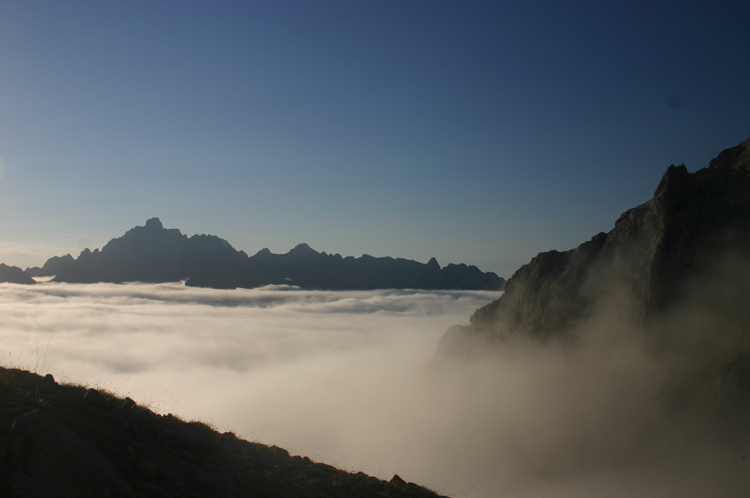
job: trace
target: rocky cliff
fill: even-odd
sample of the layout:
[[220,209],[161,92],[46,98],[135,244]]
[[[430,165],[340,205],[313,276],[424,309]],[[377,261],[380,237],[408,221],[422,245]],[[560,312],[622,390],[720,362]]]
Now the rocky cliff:
[[[750,444],[747,421],[750,414],[750,210],[750,139],[721,153],[704,168],[691,174],[684,165],[668,167],[651,200],[622,214],[608,233],[600,233],[572,250],[542,252],[515,272],[506,284],[503,296],[472,314],[469,326],[454,326],[445,333],[432,364],[437,367],[470,366],[495,368],[508,375],[508,365],[532,365],[544,372],[557,372],[548,380],[555,385],[562,407],[591,401],[577,395],[594,385],[601,386],[600,394],[609,400],[587,414],[595,422],[628,411],[628,402],[637,413],[657,414],[652,418],[622,418],[610,431],[632,428],[651,434],[645,441],[656,441],[664,461],[699,459],[705,444],[718,454],[745,458]],[[606,454],[624,457],[618,448]],[[643,376],[644,366],[651,366],[650,374]],[[552,404],[550,411],[563,410],[559,405]],[[577,374],[588,368],[592,376]],[[714,479],[720,472],[708,472]]]
[[[512,274],[501,297],[471,315],[470,326],[454,326],[442,338],[437,359],[476,357],[499,348],[505,350],[512,344],[558,342],[574,344],[593,330],[610,330],[607,341],[642,341],[646,357],[662,363],[669,375],[662,388],[666,404],[710,408],[711,413],[750,415],[750,269],[750,139],[721,153],[704,168],[690,174],[684,165],[668,167],[651,200],[622,214],[610,232],[598,234],[572,250],[542,252]],[[714,422],[713,426],[728,426],[727,422]]]
[[[722,279],[731,278],[726,267],[729,261],[743,269],[742,261],[750,257],[750,139],[722,152],[705,168],[690,174],[684,165],[668,167],[651,200],[622,214],[610,232],[597,234],[592,239],[569,251],[541,253],[515,272],[506,284],[504,293],[499,299],[475,312],[471,319],[471,327],[453,330],[453,334],[479,334],[486,337],[503,338],[518,334],[541,338],[559,335],[589,317],[605,299],[617,296],[628,301],[629,316],[643,325],[656,320],[689,299],[698,282],[714,282],[721,272]],[[745,274],[737,268],[734,281],[744,278]]]
[[158,218],[152,218],[143,226],[137,226],[118,238],[113,239],[100,250],[83,250],[76,260],[69,255],[49,259],[42,268],[30,268],[26,270],[29,275],[56,275],[54,281],[77,283],[139,281],[146,282],[185,281],[188,286],[220,288],[252,288],[267,285],[295,285],[303,288],[344,290],[353,289],[404,288],[478,290],[501,290],[505,281],[492,272],[482,272],[476,267],[463,264],[441,267],[433,257],[427,264],[400,258],[377,258],[367,255],[358,258],[320,253],[302,243],[286,254],[274,254],[265,248],[250,258],[242,251],[235,250],[228,242],[213,235],[195,235],[189,238],[177,229],[165,229]]
[[57,384],[50,374],[44,377],[20,370],[0,368],[0,495],[7,497],[133,497],[331,497],[438,497],[435,493],[395,476],[388,482],[361,473],[349,473],[304,457],[292,456],[285,450],[239,439],[231,432],[219,433],[199,422],[185,422],[171,415],[160,416],[126,398],[122,399],[109,393],[77,386]]

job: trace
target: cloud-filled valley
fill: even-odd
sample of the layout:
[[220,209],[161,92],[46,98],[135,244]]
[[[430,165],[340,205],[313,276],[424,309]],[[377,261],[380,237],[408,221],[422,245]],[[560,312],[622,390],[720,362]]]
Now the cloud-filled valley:
[[221,431],[230,430],[247,439],[278,445],[316,460],[389,479],[394,473],[452,496],[632,496],[636,494],[697,497],[720,489],[729,497],[744,489],[748,467],[741,457],[741,444],[717,445],[713,440],[685,439],[690,421],[669,425],[659,396],[676,371],[670,360],[647,354],[640,335],[608,313],[581,328],[576,344],[519,342],[498,353],[465,361],[434,362],[438,342],[449,325],[466,323],[472,311],[499,297],[499,292],[469,291],[434,292],[393,290],[342,292],[271,288],[229,291],[188,288],[180,284],[41,284],[34,286],[0,285],[2,351],[4,363],[54,375],[57,380],[106,387],[163,413],[210,422]]
[[[444,330],[453,323],[464,323],[472,311],[500,295],[496,292],[382,291],[330,292],[277,289],[235,290],[192,289],[179,284],[105,284],[77,285],[44,283],[34,286],[0,285],[2,353],[4,363],[54,375],[58,380],[95,385],[126,395],[161,412],[209,421],[222,430],[233,430],[244,437],[284,446],[295,452],[348,468],[363,468],[387,478],[399,471],[403,477],[425,480],[425,476],[396,467],[408,459],[408,453],[389,445],[397,434],[373,436],[389,411],[400,410],[413,382],[420,377]],[[372,450],[372,440],[389,443]],[[406,437],[411,429],[405,419],[402,431]]]

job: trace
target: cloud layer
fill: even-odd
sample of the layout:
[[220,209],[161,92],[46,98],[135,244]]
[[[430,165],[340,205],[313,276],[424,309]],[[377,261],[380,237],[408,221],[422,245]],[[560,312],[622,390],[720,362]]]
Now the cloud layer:
[[320,461],[390,479],[394,473],[452,496],[665,497],[739,496],[747,490],[750,467],[741,457],[746,440],[720,446],[685,427],[667,425],[661,393],[675,371],[672,362],[645,352],[642,336],[608,312],[583,327],[574,343],[519,344],[469,362],[455,361],[437,368],[430,363],[443,332],[452,324],[465,324],[473,310],[498,297],[499,293],[394,291],[326,292],[275,288],[230,291],[188,288],[178,284],[75,285],[44,283],[33,287],[0,284],[2,360],[68,381],[100,386],[130,397],[159,411],[204,420],[249,439],[278,445]]
[[232,430],[249,439],[286,446],[290,451],[348,468],[363,469],[387,479],[394,473],[431,484],[433,475],[418,474],[419,465],[410,463],[417,448],[402,448],[393,441],[401,437],[405,446],[411,445],[412,415],[395,427],[385,427],[391,414],[404,408],[412,387],[423,372],[445,328],[455,323],[466,323],[471,312],[500,295],[492,292],[441,292],[395,291],[325,292],[275,288],[229,291],[187,288],[180,284],[75,285],[44,283],[34,286],[0,285],[2,356],[4,363],[55,375],[57,380],[96,385],[126,395],[159,411],[210,421],[221,430]]

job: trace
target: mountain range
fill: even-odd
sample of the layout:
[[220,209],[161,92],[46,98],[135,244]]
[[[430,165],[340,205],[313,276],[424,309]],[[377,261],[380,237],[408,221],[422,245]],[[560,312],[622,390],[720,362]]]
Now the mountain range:
[[225,240],[212,235],[195,235],[188,237],[176,229],[165,229],[158,218],[151,218],[142,226],[135,227],[121,237],[110,240],[101,250],[84,249],[76,259],[69,255],[50,258],[42,267],[26,268],[26,273],[31,277],[54,276],[54,281],[76,283],[111,282],[161,282],[185,280],[188,286],[229,289],[236,288],[253,288],[268,285],[287,285],[310,289],[337,290],[358,290],[391,288],[445,289],[468,290],[502,290],[505,281],[492,272],[482,272],[477,267],[451,263],[442,269],[434,257],[426,264],[400,258],[363,256],[358,258],[315,251],[306,244],[300,244],[285,254],[273,254],[266,248],[251,256],[236,250]]

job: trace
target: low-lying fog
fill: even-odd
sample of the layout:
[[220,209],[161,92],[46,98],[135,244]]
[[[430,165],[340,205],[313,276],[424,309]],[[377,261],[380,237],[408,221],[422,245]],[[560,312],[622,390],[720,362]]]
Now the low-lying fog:
[[517,348],[489,361],[453,364],[440,372],[427,368],[442,334],[452,324],[467,324],[470,313],[500,296],[497,292],[358,291],[336,292],[266,289],[228,291],[188,288],[180,284],[77,285],[45,283],[34,286],[0,285],[0,330],[3,364],[53,374],[57,380],[107,388],[160,412],[209,422],[222,431],[230,430],[244,438],[287,448],[291,453],[389,480],[394,473],[452,496],[609,496],[734,496],[750,478],[749,466],[741,453],[698,442],[669,441],[683,453],[655,445],[647,456],[640,454],[641,443],[660,422],[659,391],[668,373],[663,364],[643,354],[639,343],[604,326],[573,351],[555,346]]

